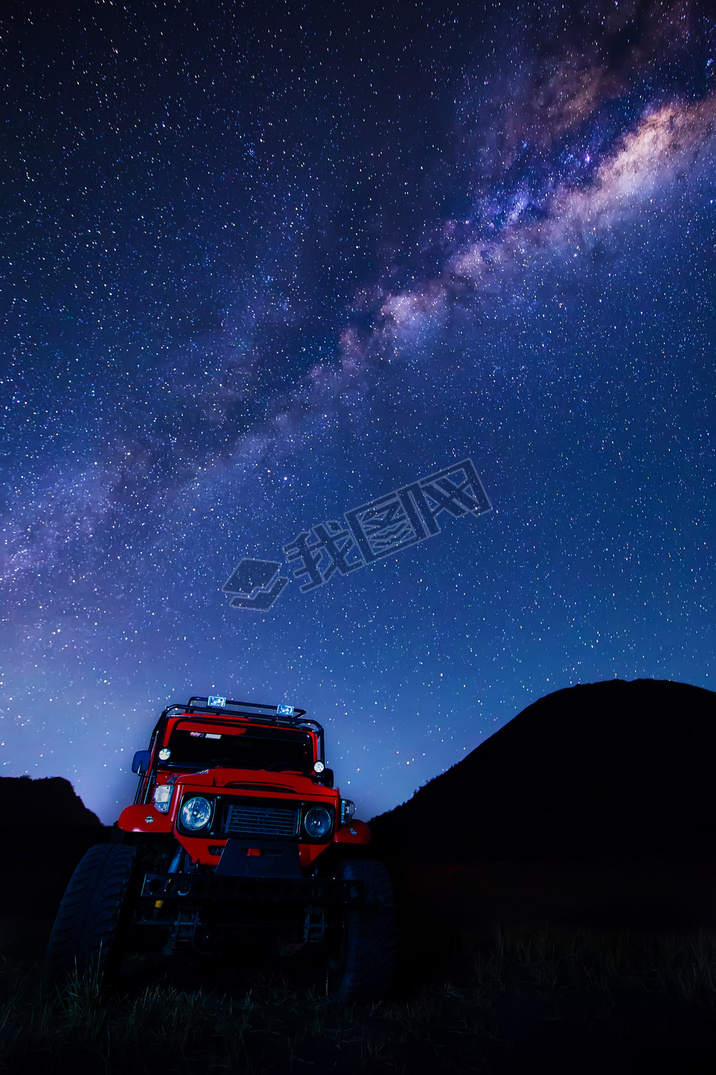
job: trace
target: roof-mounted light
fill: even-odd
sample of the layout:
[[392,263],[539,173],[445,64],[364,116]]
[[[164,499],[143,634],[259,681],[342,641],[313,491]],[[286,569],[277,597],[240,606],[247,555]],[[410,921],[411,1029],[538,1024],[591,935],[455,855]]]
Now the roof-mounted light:
[[208,707],[216,707],[221,708],[225,706],[227,700],[225,696],[209,696],[207,700]]
[[293,706],[284,704],[280,704],[276,706],[277,716],[294,716],[295,710]]

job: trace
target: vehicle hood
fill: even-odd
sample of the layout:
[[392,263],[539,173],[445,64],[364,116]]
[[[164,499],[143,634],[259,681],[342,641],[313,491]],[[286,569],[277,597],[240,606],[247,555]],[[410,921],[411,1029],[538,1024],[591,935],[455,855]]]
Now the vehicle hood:
[[192,788],[211,790],[222,789],[239,792],[255,792],[269,794],[292,795],[302,798],[322,798],[333,800],[339,796],[338,790],[326,787],[313,781],[308,777],[297,774],[276,773],[265,771],[220,768],[191,773],[177,774],[175,783],[185,789]]

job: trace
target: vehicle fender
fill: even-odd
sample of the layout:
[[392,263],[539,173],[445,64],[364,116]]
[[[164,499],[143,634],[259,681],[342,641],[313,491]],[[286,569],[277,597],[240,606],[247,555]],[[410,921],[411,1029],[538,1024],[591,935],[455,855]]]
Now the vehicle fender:
[[123,809],[117,822],[118,829],[128,832],[140,832],[149,834],[156,833],[169,833],[173,831],[173,824],[171,818],[166,814],[160,812],[151,804],[135,804]]
[[348,844],[359,844],[363,845],[371,843],[372,839],[372,835],[368,826],[365,822],[351,819],[351,821],[338,827],[335,832],[333,839],[333,843]]

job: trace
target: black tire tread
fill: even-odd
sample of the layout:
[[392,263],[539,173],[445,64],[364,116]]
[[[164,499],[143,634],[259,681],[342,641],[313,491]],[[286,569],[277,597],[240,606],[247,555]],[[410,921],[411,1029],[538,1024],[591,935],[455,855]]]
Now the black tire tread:
[[347,859],[340,864],[339,875],[342,879],[362,881],[364,889],[364,901],[362,907],[349,909],[345,914],[344,928],[346,932],[343,957],[332,982],[329,975],[329,996],[337,1003],[343,1004],[356,1001],[376,1001],[384,998],[392,985],[397,957],[397,934],[395,905],[390,877],[381,863],[371,859]]
[[134,870],[136,853],[134,848],[116,844],[99,844],[89,849],[74,871],[59,907],[48,945],[44,969],[46,983],[63,983],[75,970],[81,974],[92,965],[100,980],[106,977],[113,964],[118,931]]

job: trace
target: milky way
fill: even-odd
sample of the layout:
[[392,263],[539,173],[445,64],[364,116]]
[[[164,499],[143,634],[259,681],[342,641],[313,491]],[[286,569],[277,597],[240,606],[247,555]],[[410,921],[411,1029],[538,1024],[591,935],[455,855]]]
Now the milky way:
[[[244,700],[295,703],[326,724],[329,761],[366,816],[401,802],[539,696],[574,683],[651,676],[710,686],[714,637],[712,593],[716,120],[714,21],[705,4],[666,3],[385,6],[380,10],[287,3],[270,10],[220,3],[87,3],[74,6],[18,3],[3,17],[5,158],[2,168],[3,466],[1,773],[66,776],[103,820],[112,821],[134,786],[127,764],[165,704],[213,691]],[[477,469],[493,509],[470,519],[442,513],[438,534],[304,593],[281,549],[303,532],[469,457]],[[234,609],[222,587],[243,557],[278,563],[289,584],[267,613]]]

